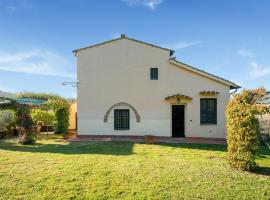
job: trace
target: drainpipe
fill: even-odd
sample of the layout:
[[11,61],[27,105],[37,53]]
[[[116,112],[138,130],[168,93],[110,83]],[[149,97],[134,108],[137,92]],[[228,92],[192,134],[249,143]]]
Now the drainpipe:
[[236,89],[230,93],[230,95],[235,94],[237,92],[238,88],[234,88]]

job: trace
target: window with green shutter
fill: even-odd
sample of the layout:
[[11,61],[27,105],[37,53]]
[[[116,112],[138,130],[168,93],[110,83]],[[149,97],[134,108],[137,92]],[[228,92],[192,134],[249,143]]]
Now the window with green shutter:
[[158,68],[151,68],[150,71],[150,79],[153,80],[158,80]]
[[217,99],[215,98],[201,98],[200,101],[200,123],[203,124],[217,124]]
[[114,129],[117,130],[129,130],[129,110],[127,109],[115,109],[114,112]]

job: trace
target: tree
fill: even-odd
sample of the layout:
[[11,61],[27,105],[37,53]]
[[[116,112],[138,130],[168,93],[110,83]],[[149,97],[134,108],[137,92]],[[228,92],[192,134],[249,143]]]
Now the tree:
[[52,109],[54,112],[56,116],[55,119],[55,132],[58,133],[64,133],[64,134],[68,133],[69,119],[70,103],[65,99],[55,94],[40,93],[26,92],[22,92],[17,95],[18,98],[29,98],[45,100],[46,102],[46,106],[45,104],[46,109]]
[[26,105],[19,105],[16,110],[17,111],[18,121],[17,119],[17,124],[19,127],[19,143],[24,144],[34,144],[36,140],[35,136],[33,133],[32,129],[33,123],[30,113],[30,107]]
[[253,170],[256,166],[255,158],[258,153],[258,138],[260,130],[259,127],[259,122],[256,116],[269,112],[269,108],[265,106],[257,104],[258,100],[266,94],[265,88],[259,88],[252,90],[244,90],[240,93],[233,96],[227,106],[226,113],[227,141],[228,141],[228,160],[230,165],[235,168],[243,170]]

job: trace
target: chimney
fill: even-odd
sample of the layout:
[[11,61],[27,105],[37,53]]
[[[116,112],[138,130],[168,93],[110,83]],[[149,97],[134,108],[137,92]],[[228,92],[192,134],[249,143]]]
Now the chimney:
[[122,33],[121,36],[121,38],[125,38],[126,37],[125,34]]

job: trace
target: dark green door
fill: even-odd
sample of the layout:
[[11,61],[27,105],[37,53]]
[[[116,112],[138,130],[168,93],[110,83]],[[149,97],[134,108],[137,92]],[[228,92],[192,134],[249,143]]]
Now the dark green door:
[[185,109],[184,105],[172,105],[172,137],[185,137]]

